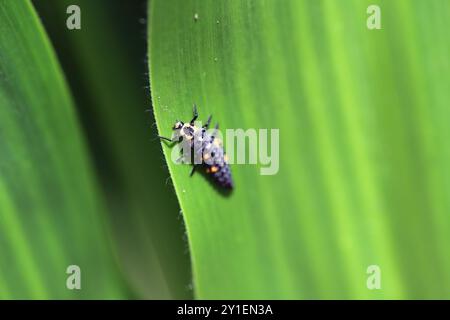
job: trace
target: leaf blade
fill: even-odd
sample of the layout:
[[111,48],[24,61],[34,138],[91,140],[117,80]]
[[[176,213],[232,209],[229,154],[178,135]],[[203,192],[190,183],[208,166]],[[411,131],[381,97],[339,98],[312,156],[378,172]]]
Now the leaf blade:
[[[102,208],[80,130],[69,93],[57,61],[35,12],[29,1],[2,1],[0,5],[0,133],[1,149],[0,166],[1,186],[4,192],[0,205],[0,219],[6,223],[1,225],[0,243],[3,260],[0,266],[6,292],[1,292],[2,297],[29,299],[62,298],[101,298],[122,297],[126,293],[111,253],[109,239],[103,228]],[[83,272],[83,291],[71,291],[66,288],[66,268],[73,264],[78,264]]]

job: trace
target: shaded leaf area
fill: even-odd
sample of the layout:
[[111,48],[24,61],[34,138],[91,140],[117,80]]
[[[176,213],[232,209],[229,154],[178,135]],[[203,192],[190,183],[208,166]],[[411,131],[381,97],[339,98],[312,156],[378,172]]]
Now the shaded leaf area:
[[[147,88],[146,41],[146,1],[109,1],[103,0],[51,1],[34,1],[52,39],[74,94],[80,116],[88,136],[90,148],[101,180],[109,212],[107,218],[113,227],[113,238],[117,252],[117,257],[125,276],[139,298],[189,298],[193,294],[189,291],[190,275],[190,263],[179,206],[164,163],[159,142],[155,138],[156,130],[151,109],[151,103]],[[68,16],[65,9],[72,4],[79,5],[81,12],[81,30],[70,31],[65,27]]]
[[[210,114],[225,128],[277,128],[280,134],[280,165],[278,175],[261,176],[258,165],[232,165],[236,188],[230,197],[223,197],[200,174],[189,178],[189,166],[177,165],[170,160],[171,148],[163,147],[187,226],[193,270],[196,298],[448,298],[450,285],[450,257],[447,246],[450,239],[449,196],[450,187],[449,156],[450,119],[449,60],[450,40],[446,33],[446,24],[450,17],[450,2],[442,0],[403,0],[377,1],[382,9],[382,30],[371,31],[366,28],[367,8],[373,2],[352,0],[230,1],[194,0],[155,0],[151,2],[149,28],[150,80],[156,119],[160,133],[168,137],[175,119],[190,120],[192,103],[197,103],[203,120]],[[367,267],[371,265],[379,265],[382,273],[382,290],[367,290]]]
[[[122,298],[128,296],[128,291],[124,286],[116,265],[102,218],[105,212],[87,155],[86,148],[65,80],[46,35],[29,1],[8,1],[0,1],[0,253],[0,299]],[[69,265],[78,265],[81,269],[81,290],[68,290],[66,286],[66,271]]]

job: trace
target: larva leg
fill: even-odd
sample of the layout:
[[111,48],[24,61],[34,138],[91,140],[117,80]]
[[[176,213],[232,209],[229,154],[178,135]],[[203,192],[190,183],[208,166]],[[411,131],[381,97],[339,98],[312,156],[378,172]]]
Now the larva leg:
[[170,142],[174,142],[176,140],[173,140],[173,139],[161,136],[158,135],[158,139],[159,137],[160,139],[165,140]]

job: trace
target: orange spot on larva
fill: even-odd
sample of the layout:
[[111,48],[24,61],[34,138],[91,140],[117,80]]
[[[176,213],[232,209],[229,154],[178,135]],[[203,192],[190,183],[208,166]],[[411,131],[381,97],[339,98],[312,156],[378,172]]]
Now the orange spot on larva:
[[211,172],[214,173],[218,171],[220,169],[216,166],[212,166],[214,167],[211,167]]

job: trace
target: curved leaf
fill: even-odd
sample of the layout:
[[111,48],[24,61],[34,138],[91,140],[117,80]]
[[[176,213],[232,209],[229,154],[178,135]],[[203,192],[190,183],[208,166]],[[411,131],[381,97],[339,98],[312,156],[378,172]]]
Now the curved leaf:
[[[59,298],[115,298],[124,297],[126,293],[110,250],[110,244],[101,219],[104,212],[88,160],[84,143],[65,81],[45,33],[29,1],[0,1],[0,253],[0,298]],[[69,265],[78,265],[81,269],[81,290],[68,290],[66,286],[67,277],[66,270]]]
[[[138,297],[149,299],[189,298],[192,293],[187,289],[190,278],[189,258],[183,238],[183,226],[180,221],[179,206],[166,172],[160,146],[156,141],[156,130],[151,112],[151,102],[145,87],[148,86],[146,56],[146,26],[142,21],[146,16],[146,1],[133,1],[132,6],[126,1],[94,0],[60,0],[56,1],[34,0],[35,4],[53,43],[65,71],[86,131],[90,147],[108,204],[108,219],[113,227],[114,244],[123,273]],[[82,29],[73,31],[61,27],[67,18],[66,7],[74,4],[80,6]]]
[[[191,249],[196,297],[204,298],[448,298],[450,259],[446,244],[449,240],[449,144],[449,71],[448,56],[450,41],[445,31],[450,12],[447,1],[377,1],[382,9],[382,30],[369,31],[366,25],[368,1],[341,0],[241,1],[154,0],[150,9],[149,61],[151,86],[157,123],[161,135],[169,136],[175,119],[190,120],[192,103],[198,104],[202,120],[210,113],[224,128],[274,128],[280,130],[280,171],[274,176],[261,176],[257,165],[232,165],[236,189],[230,197],[222,197],[200,174],[189,178],[190,168],[174,164],[170,159],[171,148],[163,146],[186,222]],[[371,265],[380,266],[382,276],[382,290],[368,290],[366,269]]]

